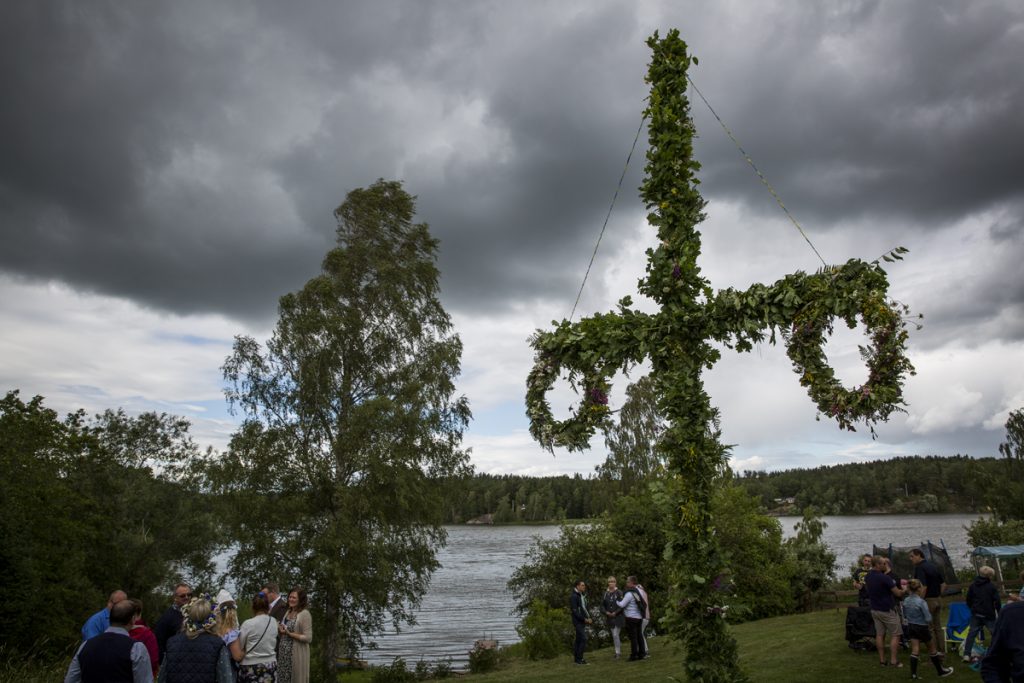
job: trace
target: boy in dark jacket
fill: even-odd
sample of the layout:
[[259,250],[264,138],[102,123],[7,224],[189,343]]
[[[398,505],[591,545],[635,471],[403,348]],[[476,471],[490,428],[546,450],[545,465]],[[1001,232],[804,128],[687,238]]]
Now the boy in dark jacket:
[[979,575],[967,590],[966,604],[971,612],[969,631],[965,642],[964,661],[970,662],[974,642],[982,627],[987,628],[991,637],[1000,607],[999,591],[991,581],[995,573],[993,568],[984,565],[979,571]]

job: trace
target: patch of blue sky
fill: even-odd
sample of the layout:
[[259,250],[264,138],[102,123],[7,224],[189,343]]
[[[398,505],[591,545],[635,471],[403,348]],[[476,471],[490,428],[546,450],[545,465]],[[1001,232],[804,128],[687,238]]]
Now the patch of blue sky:
[[468,430],[477,435],[504,435],[517,430],[526,430],[530,427],[525,411],[525,405],[522,400],[509,400],[485,409],[472,409],[473,417]]
[[229,349],[232,341],[221,338],[214,338],[188,334],[178,334],[165,331],[157,331],[153,333],[153,337],[160,341],[181,342],[193,346],[222,346]]

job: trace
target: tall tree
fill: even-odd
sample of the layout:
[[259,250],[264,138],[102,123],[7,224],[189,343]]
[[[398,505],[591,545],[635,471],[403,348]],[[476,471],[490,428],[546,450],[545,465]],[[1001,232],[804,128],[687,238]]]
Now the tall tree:
[[21,652],[36,648],[59,652],[79,639],[79,628],[86,617],[104,603],[111,590],[119,588],[156,606],[149,598],[178,579],[201,580],[212,575],[211,557],[220,539],[208,501],[174,473],[199,456],[184,419],[149,412],[132,418],[119,409],[89,418],[80,410],[60,419],[38,396],[24,403],[13,390],[0,399],[0,511],[0,569],[9,593],[20,598],[0,603],[0,641]]
[[467,399],[455,396],[454,379],[459,371],[462,346],[438,297],[437,243],[424,223],[413,223],[415,201],[398,182],[380,180],[368,188],[353,190],[336,212],[338,245],[325,256],[321,273],[299,291],[280,298],[278,323],[264,350],[253,338],[238,336],[224,367],[228,401],[246,417],[212,474],[219,489],[244,501],[232,523],[240,549],[230,561],[230,571],[250,588],[270,578],[305,583],[323,612],[323,663],[329,666],[338,655],[354,653],[376,632],[414,622],[414,612],[437,565],[436,550],[445,543],[441,478],[465,475],[469,458],[459,445],[470,415]]
[[618,482],[621,492],[627,494],[634,491],[664,465],[656,446],[665,425],[657,404],[658,399],[653,379],[649,375],[626,387],[626,400],[619,412],[618,421],[607,429],[605,440],[609,452],[605,462],[595,468],[602,478]]
[[1001,520],[1024,520],[1024,407],[1010,412],[1006,425],[1006,442],[999,444],[999,451],[1004,457],[1006,468],[1006,474],[999,491],[1001,495],[999,501],[993,501],[992,507]]

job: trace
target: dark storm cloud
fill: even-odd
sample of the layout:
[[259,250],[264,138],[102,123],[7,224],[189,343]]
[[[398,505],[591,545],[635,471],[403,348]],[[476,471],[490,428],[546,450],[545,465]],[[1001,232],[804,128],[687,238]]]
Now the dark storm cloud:
[[[113,4],[12,2],[0,13],[0,269],[26,276],[55,279],[176,312],[215,311],[257,319],[272,314],[277,297],[311,277],[333,237],[332,211],[348,191],[383,177],[401,177],[440,241],[445,300],[462,311],[492,311],[550,296],[572,302],[644,107],[647,26],[632,3],[547,4],[410,2],[265,4],[172,3],[142,8]],[[702,61],[694,77],[795,211],[825,228],[858,214],[898,215],[923,228],[1014,199],[1024,187],[1017,164],[1023,155],[1020,12],[1013,5],[911,3],[844,3],[841,10],[791,2],[753,18],[737,7],[694,12],[696,5],[666,4],[665,26],[680,25]],[[711,200],[736,198],[755,211],[778,211],[697,101],[705,195]],[[637,215],[643,136],[602,249],[613,253],[627,216]]]
[[[1024,60],[1024,8],[1018,3],[901,2],[785,3],[760,29],[739,35],[723,23],[718,41],[701,35],[692,43],[702,60],[691,76],[796,214],[825,230],[842,219],[864,216],[907,219],[925,227],[953,222],[972,212],[1024,197],[1024,116],[1024,82],[1017,75]],[[765,210],[773,210],[772,202],[702,102],[694,95],[693,108],[701,135],[696,151],[704,164],[705,189],[718,197],[731,196]]]

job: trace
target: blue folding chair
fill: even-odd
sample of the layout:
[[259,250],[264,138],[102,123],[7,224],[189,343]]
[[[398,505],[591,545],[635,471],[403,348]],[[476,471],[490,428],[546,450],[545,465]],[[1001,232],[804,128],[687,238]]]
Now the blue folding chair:
[[947,648],[949,643],[954,643],[957,647],[957,651],[962,653],[963,645],[966,639],[969,628],[971,612],[965,603],[950,603],[948,606],[948,614],[946,628]]

